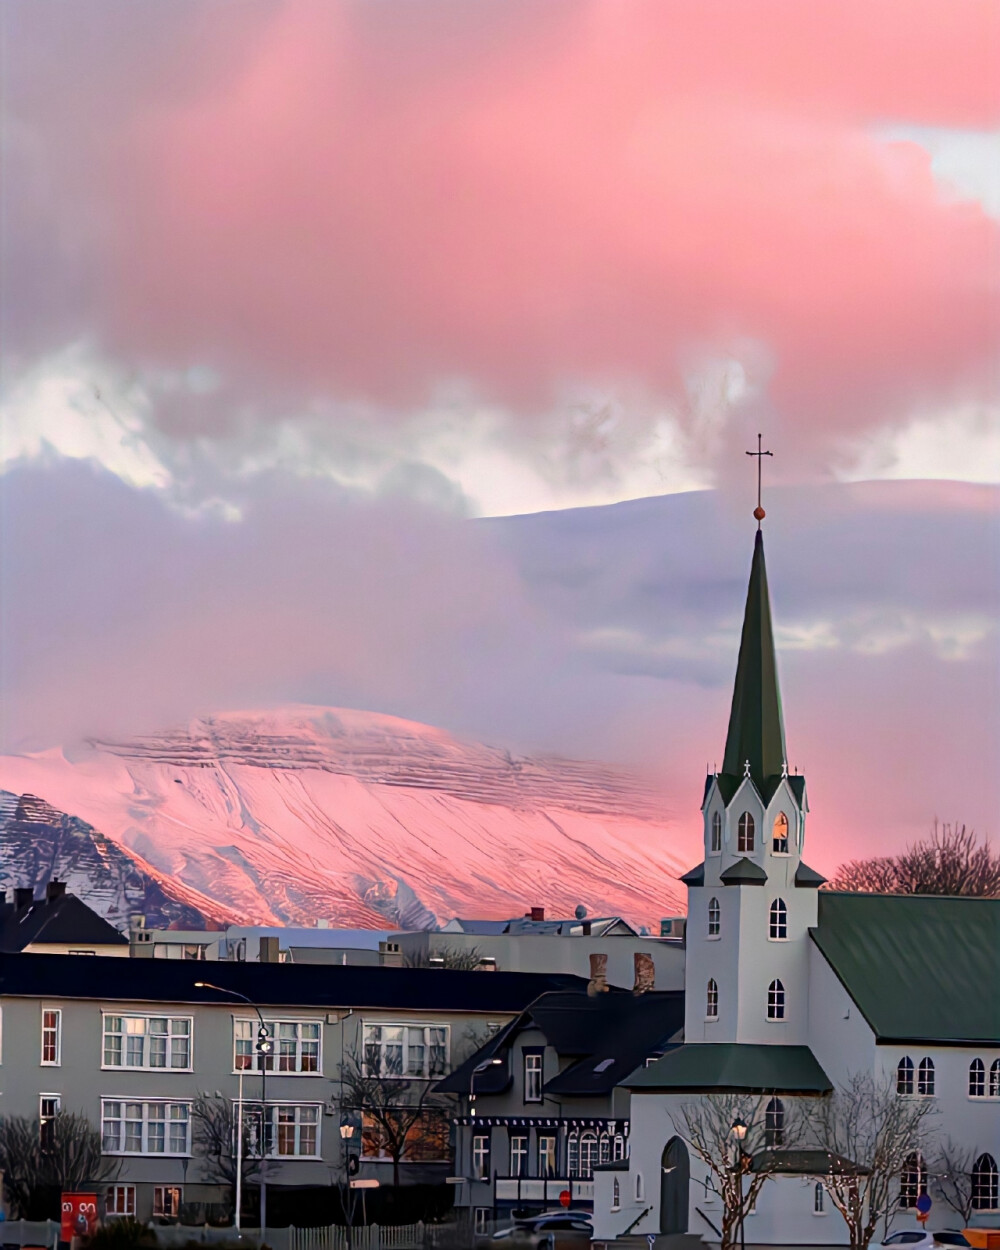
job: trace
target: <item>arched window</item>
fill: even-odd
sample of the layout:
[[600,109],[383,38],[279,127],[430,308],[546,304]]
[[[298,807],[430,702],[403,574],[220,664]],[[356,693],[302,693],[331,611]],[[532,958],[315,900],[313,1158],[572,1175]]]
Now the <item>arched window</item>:
[[916,1206],[917,1200],[920,1196],[927,1193],[927,1167],[922,1155],[918,1152],[913,1152],[905,1161],[900,1181],[899,1206],[905,1209],[911,1209]]
[[825,1187],[820,1181],[814,1184],[814,1205],[813,1210],[814,1214],[819,1215],[825,1214]]
[[710,899],[708,906],[708,937],[715,937],[719,936],[721,931],[721,911],[719,900],[715,897]]
[[772,852],[776,854],[788,854],[788,819],[782,811],[775,819],[772,834]]
[[769,914],[769,940],[787,940],[787,907],[784,901],[776,898],[770,905]]
[[989,1075],[989,1097],[994,1098],[1000,1098],[1000,1059],[996,1059],[991,1065]]
[[782,1101],[774,1096],[767,1105],[765,1112],[765,1143],[768,1148],[779,1148],[784,1144],[785,1128],[785,1110]]
[[600,1158],[600,1162],[602,1165],[610,1162],[611,1156],[611,1138],[609,1134],[605,1132],[600,1135],[600,1148],[599,1152]]
[[579,1150],[580,1160],[580,1176],[585,1179],[590,1179],[593,1175],[594,1168],[598,1161],[598,1139],[596,1134],[588,1131],[581,1134]]
[[580,1174],[580,1147],[579,1134],[574,1131],[569,1134],[567,1146],[567,1157],[568,1173],[571,1178],[578,1178]]
[[767,998],[767,1019],[773,1021],[785,1020],[785,989],[780,979],[775,979],[769,984]]
[[613,1141],[613,1149],[612,1153],[613,1161],[618,1161],[623,1160],[626,1156],[626,1146],[624,1136],[620,1134],[615,1134]]
[[711,841],[710,843],[711,853],[716,854],[721,852],[722,844],[722,818],[720,813],[717,811],[713,813],[711,821]]
[[637,1172],[635,1179],[635,1199],[638,1203],[644,1200],[644,1186],[642,1174]]
[[975,1058],[970,1065],[968,1079],[968,1096],[973,1097],[985,1097],[986,1091],[986,1080],[985,1065],[981,1059]]
[[738,853],[752,853],[754,849],[755,823],[752,815],[748,812],[743,812],[739,819],[738,826]]
[[996,1162],[990,1154],[983,1154],[976,1160],[972,1173],[972,1207],[976,1210],[994,1211],[1000,1207],[1000,1183],[998,1183],[998,1170]]
[[919,1062],[917,1081],[917,1094],[924,1096],[933,1096],[935,1092],[935,1066],[932,1058],[926,1057]]
[[706,1001],[706,1020],[714,1020],[718,1019],[719,996],[717,983],[714,979],[710,979],[707,984]]
[[612,1210],[617,1211],[620,1207],[620,1184],[619,1180],[616,1176],[613,1181]]
[[911,1058],[905,1056],[899,1060],[897,1068],[896,1091],[898,1095],[912,1095],[914,1091],[914,1066]]

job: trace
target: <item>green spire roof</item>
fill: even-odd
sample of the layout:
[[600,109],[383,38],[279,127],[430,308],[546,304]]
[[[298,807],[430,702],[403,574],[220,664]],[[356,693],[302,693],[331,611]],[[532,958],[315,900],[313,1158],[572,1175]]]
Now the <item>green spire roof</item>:
[[762,535],[759,529],[756,536],[722,773],[732,778],[743,778],[748,762],[750,775],[761,794],[774,788],[767,785],[769,779],[779,778],[786,769],[785,742],[773,638]]

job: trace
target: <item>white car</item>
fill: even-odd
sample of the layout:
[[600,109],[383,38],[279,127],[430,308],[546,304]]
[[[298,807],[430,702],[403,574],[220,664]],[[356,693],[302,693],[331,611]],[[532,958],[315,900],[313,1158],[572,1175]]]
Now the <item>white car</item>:
[[970,1243],[959,1230],[944,1230],[936,1232],[916,1230],[906,1230],[893,1233],[880,1244],[879,1250],[940,1250],[945,1247],[956,1248],[970,1247]]

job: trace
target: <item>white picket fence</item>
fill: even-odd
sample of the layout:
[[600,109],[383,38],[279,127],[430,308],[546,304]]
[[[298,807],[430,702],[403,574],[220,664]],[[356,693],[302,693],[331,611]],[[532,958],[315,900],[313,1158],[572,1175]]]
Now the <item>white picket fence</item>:
[[20,1247],[29,1246],[52,1247],[58,1246],[60,1231],[60,1222],[52,1221],[7,1220],[0,1223],[0,1244],[13,1245]]
[[316,1228],[289,1228],[288,1250],[423,1250],[425,1235],[423,1222],[398,1226],[381,1226],[377,1224],[351,1226],[333,1225]]

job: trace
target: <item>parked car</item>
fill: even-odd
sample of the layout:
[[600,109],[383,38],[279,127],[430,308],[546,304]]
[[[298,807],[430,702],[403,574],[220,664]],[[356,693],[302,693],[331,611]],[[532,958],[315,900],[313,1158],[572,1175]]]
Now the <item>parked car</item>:
[[496,1231],[491,1237],[477,1239],[477,1246],[482,1250],[585,1250],[589,1248],[593,1233],[592,1218],[589,1212],[561,1211],[515,1221],[513,1226]]
[[959,1248],[971,1246],[963,1233],[957,1230],[943,1230],[935,1232],[918,1230],[904,1230],[889,1235],[880,1245],[879,1250],[939,1250],[944,1247]]

